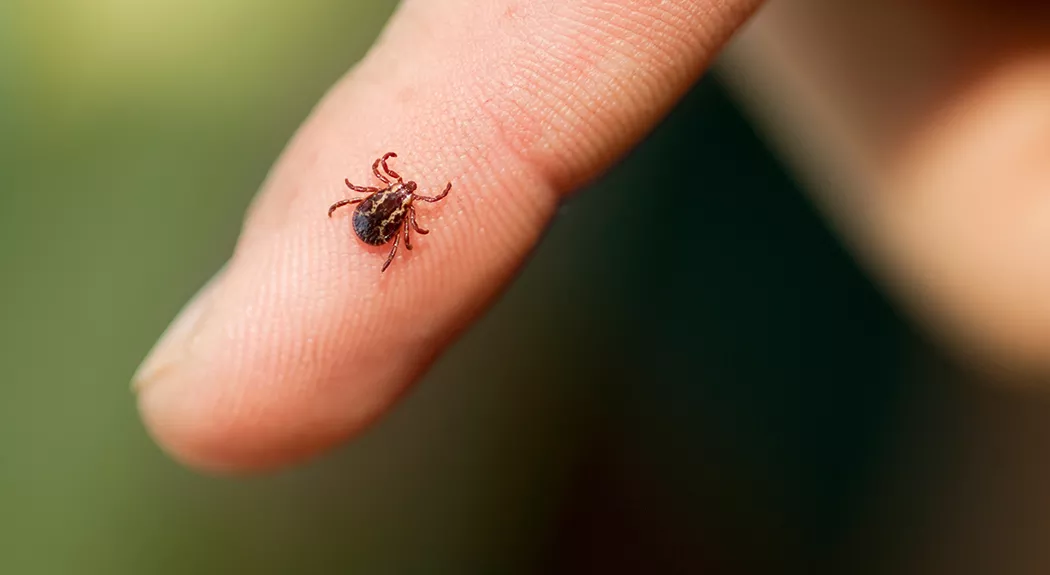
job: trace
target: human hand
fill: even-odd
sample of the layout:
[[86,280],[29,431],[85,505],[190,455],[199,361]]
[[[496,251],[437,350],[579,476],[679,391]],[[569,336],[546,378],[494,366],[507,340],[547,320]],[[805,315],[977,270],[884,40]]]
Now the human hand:
[[765,128],[783,144],[782,156],[793,160],[810,190],[855,252],[905,308],[959,358],[990,373],[995,381],[1043,386],[1050,378],[1050,127],[1050,7],[1044,2],[988,2],[980,0],[781,0],[768,6],[727,54]]
[[[135,377],[141,412],[153,435],[173,456],[190,465],[210,470],[249,471],[295,463],[349,438],[376,419],[489,304],[523,263],[563,197],[608,167],[653,127],[691,86],[732,33],[756,8],[760,0],[530,0],[407,0],[372,50],[325,98],[280,158],[250,211],[233,257],[176,320]],[[379,273],[389,247],[368,248],[353,236],[346,221],[326,218],[327,206],[352,195],[342,180],[368,186],[372,161],[387,151],[398,151],[396,170],[432,195],[452,180],[452,194],[420,212],[421,224],[432,232]]]

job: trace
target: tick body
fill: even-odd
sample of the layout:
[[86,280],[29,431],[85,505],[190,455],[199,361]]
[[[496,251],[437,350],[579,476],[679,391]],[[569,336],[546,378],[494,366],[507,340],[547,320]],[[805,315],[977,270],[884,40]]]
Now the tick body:
[[421,235],[429,234],[429,230],[421,228],[416,221],[415,201],[438,202],[447,196],[451,188],[450,182],[438,196],[429,197],[416,194],[417,184],[412,181],[405,182],[401,176],[388,167],[387,160],[398,156],[391,151],[375,161],[372,168],[373,173],[386,187],[369,187],[353,185],[348,179],[344,182],[353,191],[369,194],[365,197],[351,200],[342,200],[332,205],[328,211],[329,218],[339,208],[349,205],[358,204],[352,215],[352,223],[355,234],[366,244],[377,246],[393,241],[393,246],[381,270],[385,271],[396,255],[400,240],[403,234],[406,249],[412,250],[410,234],[412,230]]

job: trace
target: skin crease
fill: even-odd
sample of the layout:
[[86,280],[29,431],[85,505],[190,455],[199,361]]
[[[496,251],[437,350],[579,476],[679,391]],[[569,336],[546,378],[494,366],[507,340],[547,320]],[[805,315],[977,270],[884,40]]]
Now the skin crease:
[[[233,257],[172,325],[135,376],[141,413],[153,437],[176,459],[203,470],[226,472],[264,470],[301,461],[353,436],[377,418],[493,300],[521,266],[563,197],[611,165],[659,121],[702,73],[717,51],[758,6],[758,0],[489,0],[416,0],[404,2],[369,55],[330,91],[289,144],[250,209]],[[419,184],[421,194],[434,195],[451,179],[454,189],[442,203],[419,206],[419,223],[432,233],[416,240],[413,252],[401,251],[386,274],[378,272],[389,246],[369,247],[354,239],[346,221],[326,217],[327,206],[348,196],[342,179],[369,186],[371,161],[388,151],[398,152],[397,172]]]

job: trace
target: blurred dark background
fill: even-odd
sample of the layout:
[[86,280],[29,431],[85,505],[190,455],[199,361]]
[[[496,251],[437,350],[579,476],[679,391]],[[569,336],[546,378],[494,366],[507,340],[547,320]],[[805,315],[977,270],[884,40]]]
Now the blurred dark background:
[[711,74],[695,88],[660,128],[616,168],[568,202],[524,273],[494,309],[452,349],[397,410],[357,442],[310,466],[267,478],[231,480],[200,477],[166,459],[141,429],[127,380],[183,301],[225,260],[235,241],[244,209],[288,138],[323,92],[372,42],[395,4],[314,0],[298,3],[73,1],[43,4],[17,0],[0,5],[0,476],[0,574],[419,573],[1045,573],[1048,526],[1046,403],[992,387],[948,362],[879,294]]

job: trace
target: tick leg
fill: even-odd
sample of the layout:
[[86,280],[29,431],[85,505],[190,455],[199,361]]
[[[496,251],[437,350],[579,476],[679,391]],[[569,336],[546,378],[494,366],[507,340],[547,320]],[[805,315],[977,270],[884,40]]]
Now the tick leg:
[[383,174],[379,171],[379,166],[383,159],[384,158],[379,158],[373,163],[372,170],[374,174],[378,179],[387,184],[391,184],[390,183],[389,179]]
[[416,221],[416,216],[415,207],[410,207],[409,217],[411,226],[421,235],[425,235],[429,233],[429,230],[421,228]]
[[[403,181],[401,176],[396,172],[390,169],[387,164],[387,158],[395,158],[397,157],[396,153],[391,152],[384,155],[381,159],[382,166],[384,171],[392,177],[396,179],[399,183]],[[385,182],[385,178],[380,178],[384,179]]]
[[416,195],[415,198],[416,200],[420,200],[428,202],[437,202],[441,200],[446,197],[451,189],[452,185],[453,184],[449,183],[448,184],[444,191],[437,196],[433,197],[422,196]]
[[410,239],[410,225],[406,221],[403,225],[403,229],[405,241],[405,248],[412,251],[412,247]]
[[329,208],[328,212],[328,216],[331,217],[334,212],[338,209],[345,206],[355,204],[363,201],[364,197],[360,199],[348,200],[342,200],[334,204]]
[[369,193],[375,193],[381,191],[381,189],[373,187],[358,186],[353,184],[347,179],[345,179],[346,185],[351,189],[358,192]]
[[396,254],[400,237],[400,233],[394,235],[394,240],[392,249],[387,259],[381,269],[381,273],[385,271],[389,266],[394,258]]

